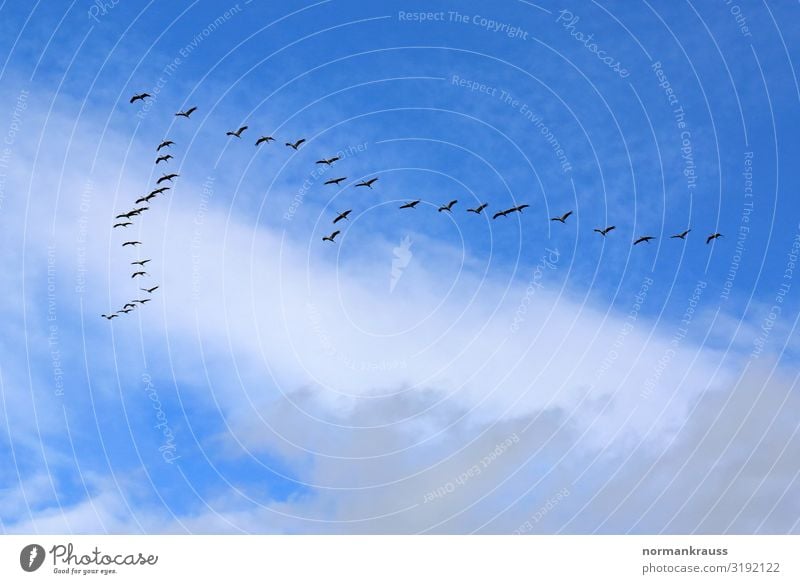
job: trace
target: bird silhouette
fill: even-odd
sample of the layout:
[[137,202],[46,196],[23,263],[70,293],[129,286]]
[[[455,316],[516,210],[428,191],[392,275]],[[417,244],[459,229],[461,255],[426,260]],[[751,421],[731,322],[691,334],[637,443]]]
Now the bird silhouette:
[[269,136],[262,136],[256,141],[255,145],[258,146],[263,143],[268,143],[276,140],[273,137]]
[[133,303],[126,303],[123,307],[123,309],[128,309],[128,308],[132,309],[135,308],[136,305]]
[[452,207],[459,201],[456,200],[451,200],[448,204],[440,206],[438,209],[438,212],[446,211],[450,212],[452,211]]
[[170,140],[165,140],[159,144],[157,148],[157,152],[161,150],[162,148],[167,147],[168,147],[174,144],[174,142]]
[[338,216],[333,220],[333,224],[335,224],[341,220],[343,219],[347,220],[348,219],[348,215],[352,212],[352,209],[350,209],[338,214]]
[[328,166],[332,165],[336,161],[340,160],[340,156],[336,156],[328,159],[323,159],[316,161],[316,164],[323,164]]
[[599,233],[604,237],[611,231],[615,229],[616,229],[616,227],[612,225],[607,227],[603,229],[596,228],[592,231]]
[[171,187],[161,187],[150,192],[148,196],[153,196],[164,193],[165,192],[171,189]]
[[230,131],[226,132],[227,137],[228,136],[233,136],[239,138],[241,138],[241,134],[246,130],[247,130],[249,126],[244,126],[240,127],[237,131]]
[[117,317],[119,315],[115,314],[107,315],[106,314],[102,314],[101,317],[105,318],[108,320],[110,320]]
[[495,213],[492,218],[495,219],[506,216],[510,211],[510,209],[505,210],[501,211]]
[[120,313],[126,314],[132,311],[132,309],[124,309],[124,308],[120,310],[117,312]]
[[479,207],[467,209],[467,212],[471,212],[477,214],[481,214],[481,213],[488,205],[488,203],[484,203],[478,206]]
[[421,201],[422,200],[415,200],[404,204],[399,207],[399,209],[412,209],[416,207]]
[[329,241],[333,243],[334,242],[336,237],[341,232],[338,230],[336,230],[328,236],[325,236],[321,239],[324,241]]
[[717,232],[708,236],[706,240],[706,244],[708,244],[712,241],[718,238],[724,237],[722,234]]
[[523,204],[512,208],[507,211],[511,212],[518,212],[522,213],[522,211],[530,206],[529,204]]
[[171,183],[174,178],[179,177],[179,174],[175,173],[170,173],[172,174],[166,174],[161,177],[157,180],[156,184],[160,184],[165,181],[170,181]]
[[147,263],[153,260],[149,259],[146,259],[144,260],[143,260],[131,262],[131,265],[136,265],[143,266]]
[[141,207],[133,209],[130,213],[130,214],[134,215],[138,215],[147,210],[149,210],[149,207],[145,206],[146,207]]
[[148,195],[140,198],[135,201],[135,205],[143,202],[148,202],[157,196],[155,195],[157,194],[152,194],[152,193]]
[[127,241],[129,242],[124,242],[121,247],[130,246],[128,245],[133,246],[141,245],[141,242],[137,241]]
[[306,142],[306,139],[302,138],[293,143],[289,142],[285,143],[286,147],[291,147],[294,151],[298,150],[299,146]]
[[160,288],[158,285],[151,288],[140,288],[140,290],[144,291],[150,294],[151,294],[156,290]]
[[113,225],[113,228],[121,227],[125,227],[129,226],[133,224],[132,222],[123,222],[121,223],[117,223]]
[[147,98],[152,97],[149,93],[140,93],[142,94],[137,94],[131,97],[130,100],[131,105],[137,101],[143,101]]
[[568,212],[559,217],[557,217],[551,218],[551,221],[556,221],[560,222],[564,224],[567,218],[572,215],[573,211],[568,211]]
[[650,243],[648,242],[654,239],[656,239],[652,236],[642,236],[635,240],[633,244],[634,246],[644,242],[645,243]]
[[144,304],[151,301],[150,299],[140,299],[136,300],[133,300],[133,302],[138,303],[143,305]]
[[691,230],[692,229],[687,229],[681,233],[670,236],[670,238],[676,239],[680,239],[685,240],[686,237]]
[[327,185],[334,184],[338,186],[342,181],[346,180],[347,177],[341,177],[339,178],[331,179],[324,182],[324,185]]
[[378,177],[377,177],[364,181],[363,181],[356,184],[355,187],[367,187],[371,189],[372,189],[372,185],[378,180]]
[[195,105],[187,110],[182,112],[179,112],[174,115],[177,117],[181,117],[190,118],[191,114],[198,109]]
[[155,164],[159,164],[162,162],[167,162],[173,158],[173,156],[169,154],[165,155],[163,155],[158,157],[156,160]]
[[139,276],[144,276],[148,275],[147,272],[143,271],[136,271],[138,272],[134,272],[131,276],[131,279],[135,278]]

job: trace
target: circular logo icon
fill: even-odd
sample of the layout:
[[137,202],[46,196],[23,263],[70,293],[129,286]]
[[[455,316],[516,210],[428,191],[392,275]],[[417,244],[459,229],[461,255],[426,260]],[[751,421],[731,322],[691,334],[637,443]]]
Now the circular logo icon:
[[23,570],[27,572],[33,572],[40,568],[45,559],[45,550],[41,545],[35,544],[29,544],[23,548],[20,554],[20,564]]

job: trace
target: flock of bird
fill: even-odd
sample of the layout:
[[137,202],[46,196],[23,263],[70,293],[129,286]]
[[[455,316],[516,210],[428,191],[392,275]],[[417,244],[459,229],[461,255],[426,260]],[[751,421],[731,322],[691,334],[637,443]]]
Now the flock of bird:
[[[170,190],[171,186],[159,186],[165,182],[172,183],[179,175],[175,173],[166,173],[156,180],[156,188],[146,195],[137,199],[134,203],[134,208],[115,217],[119,221],[113,225],[113,229],[124,229],[134,224],[132,219],[149,210],[148,206],[135,206],[143,203],[147,203]],[[120,310],[100,316],[109,320],[131,312],[138,306],[150,302],[150,297],[127,301]],[[169,148],[175,144],[172,140],[164,140],[156,148],[157,157],[155,161],[155,165],[168,164],[173,158],[172,154],[158,154],[165,148]],[[515,213],[521,213],[531,205],[522,204],[492,213],[493,220]],[[148,273],[143,269],[150,259],[132,261],[131,266],[137,266],[131,275],[132,279],[148,277]],[[372,189],[380,177],[375,177],[355,183],[356,188],[362,187]],[[458,200],[454,199],[438,207],[438,212],[452,213]],[[338,213],[331,223],[335,225],[343,220],[347,220],[353,210],[349,209]],[[423,200],[417,199],[405,203],[399,206],[400,211],[415,209]],[[225,132],[227,136],[240,139],[249,126],[245,125],[234,131]],[[484,202],[476,207],[467,209],[466,212],[481,215],[490,204]],[[551,217],[551,221],[566,224],[568,218],[574,213],[570,210],[559,216]],[[604,237],[616,229],[615,224],[601,228],[596,228],[592,230]],[[296,151],[307,141],[304,137],[292,142],[285,142],[286,146]],[[634,239],[633,246],[648,243],[656,238],[650,235],[644,235]],[[319,159],[315,163],[331,166],[342,158],[340,156]],[[272,136],[262,135],[255,142],[256,147],[276,141]],[[194,106],[185,111],[177,112],[174,116],[189,119],[198,108]],[[130,98],[131,104],[151,98],[149,93],[139,93]],[[334,243],[341,230],[337,229],[322,238],[324,242]],[[327,180],[322,184],[338,186],[349,177],[343,176]],[[685,240],[692,229],[686,229],[681,232],[671,236],[670,239]],[[706,244],[724,236],[716,231],[706,237]],[[154,293],[160,285],[139,289],[149,295]],[[122,247],[143,245],[138,241],[125,241]]]

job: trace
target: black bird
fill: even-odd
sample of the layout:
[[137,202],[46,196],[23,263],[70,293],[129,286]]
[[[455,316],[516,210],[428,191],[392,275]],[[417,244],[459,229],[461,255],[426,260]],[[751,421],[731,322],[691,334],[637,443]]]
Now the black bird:
[[140,198],[135,201],[135,205],[143,202],[148,202],[154,198],[155,198],[156,194],[150,194],[148,195]]
[[371,189],[372,189],[372,185],[378,180],[378,177],[377,177],[356,184],[355,187],[367,187]]
[[412,209],[416,207],[421,201],[422,200],[415,200],[404,204],[399,207],[399,209]]
[[144,260],[131,262],[131,265],[136,265],[143,266],[147,263],[151,261],[151,259],[148,259]]
[[129,213],[125,213],[116,216],[115,219],[129,219],[131,216],[131,214]]
[[133,224],[132,222],[123,222],[121,223],[117,223],[113,225],[113,228],[121,227],[125,227],[129,226]]
[[151,288],[148,289],[146,288],[139,289],[148,293],[151,294],[161,286],[155,286]]
[[161,150],[162,148],[167,147],[168,147],[174,144],[174,142],[170,140],[166,140],[161,143],[157,148],[157,152]]
[[159,184],[165,181],[170,181],[171,183],[173,179],[179,176],[180,175],[176,173],[172,173],[170,174],[166,174],[161,177],[157,180],[157,184]]
[[144,276],[149,275],[144,271],[137,271],[132,274],[131,279],[135,278],[138,276]]
[[132,303],[126,303],[123,307],[123,309],[131,309],[135,308],[136,305]]
[[139,299],[137,300],[133,300],[133,302],[141,304],[144,304],[150,301],[150,299]]
[[476,214],[480,214],[488,205],[488,203],[484,203],[479,206],[478,207],[473,209],[474,208],[467,209],[467,212],[472,212]]
[[171,158],[172,160],[173,156],[169,154],[165,155],[163,155],[158,157],[155,163],[156,164],[158,164],[162,162],[168,162]]
[[654,239],[656,239],[652,236],[643,236],[635,240],[633,244],[634,246],[640,243],[644,242],[646,243]]
[[142,213],[144,211],[149,210],[149,207],[145,206],[146,207],[142,207],[136,208],[129,213],[132,213],[134,215],[138,215]]
[[523,204],[509,209],[509,212],[518,212],[522,213],[522,211],[530,206],[529,204]]
[[323,159],[316,161],[316,164],[324,164],[329,166],[340,159],[339,155],[328,159]]
[[506,210],[497,212],[493,215],[493,219],[497,219],[497,218],[502,216],[503,217],[507,215],[510,211],[511,210]]
[[616,229],[616,227],[612,225],[605,228],[606,229],[600,229],[596,228],[592,231],[599,233],[604,237],[611,231],[615,229]]
[[567,218],[572,215],[573,211],[569,211],[563,215],[559,217],[557,217],[551,218],[551,221],[558,221],[564,224]]
[[151,191],[149,195],[153,196],[164,193],[166,191],[171,189],[171,187],[162,187]]
[[440,206],[438,209],[439,212],[446,211],[450,212],[452,211],[452,207],[459,201],[456,200],[452,200],[446,205]]
[[132,309],[123,309],[119,311],[118,312],[118,313],[122,313],[126,314],[130,312],[131,312]]
[[109,315],[102,314],[101,317],[105,318],[108,320],[110,320],[118,316],[117,314],[113,314]]
[[343,219],[347,220],[348,219],[348,215],[352,212],[352,209],[350,209],[338,214],[338,216],[333,220],[333,224],[335,224],[339,221]]
[[241,138],[241,134],[246,130],[247,130],[249,126],[244,126],[240,127],[237,131],[230,131],[226,132],[227,137],[228,136],[233,136],[239,138]]
[[145,98],[148,98],[152,96],[148,93],[140,93],[142,94],[137,94],[131,97],[130,99],[130,103],[132,104],[140,100],[145,100]]
[[138,245],[141,245],[141,242],[137,241],[127,241],[129,242],[125,242],[121,245],[124,247],[129,245],[134,247]]
[[284,145],[290,147],[296,151],[299,147],[302,144],[306,142],[306,139],[302,138],[293,143],[288,142]]
[[335,241],[335,237],[341,232],[338,230],[336,230],[328,236],[323,237],[322,240],[325,241],[329,241],[333,243]]
[[338,186],[341,182],[347,179],[347,177],[339,177],[341,178],[331,179],[329,180],[324,182],[324,185],[334,184]]
[[717,232],[707,237],[706,244],[708,244],[712,241],[718,238],[723,237],[724,237],[722,234]]
[[190,118],[191,114],[198,109],[196,106],[194,106],[183,112],[179,112],[175,114],[175,116],[180,117]]
[[256,141],[255,145],[258,146],[263,143],[267,142],[275,141],[274,137],[268,136],[262,136]]
[[691,230],[692,229],[687,229],[681,233],[674,235],[673,234],[670,238],[680,239],[685,240],[686,237]]

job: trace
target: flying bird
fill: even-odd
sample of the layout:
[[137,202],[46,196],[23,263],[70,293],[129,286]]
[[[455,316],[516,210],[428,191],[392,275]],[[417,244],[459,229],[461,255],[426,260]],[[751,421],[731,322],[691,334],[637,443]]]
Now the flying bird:
[[472,212],[476,214],[480,214],[488,205],[488,203],[484,203],[478,206],[479,207],[467,209],[467,212]]
[[255,145],[258,146],[263,143],[267,143],[275,140],[273,137],[269,136],[262,136],[256,141]]
[[140,299],[136,300],[133,300],[133,302],[141,304],[146,304],[144,303],[150,302],[150,299]]
[[195,105],[187,110],[182,112],[179,112],[174,115],[177,117],[181,117],[190,118],[191,114],[198,109]]
[[157,184],[159,184],[165,181],[170,181],[171,183],[173,179],[179,176],[180,175],[176,173],[172,173],[170,174],[166,174],[161,177],[157,180]]
[[129,213],[125,213],[116,216],[115,219],[127,219],[131,217],[131,214]]
[[142,207],[136,208],[130,212],[130,213],[134,215],[138,215],[142,213],[144,211],[149,210],[149,207],[145,206],[146,207]]
[[151,97],[152,96],[148,93],[140,93],[142,94],[137,94],[131,97],[130,100],[131,105],[137,101],[144,101],[146,97],[147,98]]
[[325,241],[329,241],[333,243],[335,241],[335,237],[341,232],[338,230],[336,230],[328,236],[323,237],[322,240]]
[[335,224],[341,220],[343,219],[348,220],[348,216],[352,211],[352,209],[350,209],[338,214],[338,216],[333,220],[333,224]]
[[329,180],[324,182],[324,185],[334,184],[338,186],[342,181],[346,180],[347,177],[339,177],[341,178],[331,179]]
[[113,225],[113,228],[121,227],[125,227],[129,226],[133,224],[132,222],[123,222],[121,223],[117,223]]
[[143,266],[147,263],[151,261],[151,259],[148,259],[144,260],[131,262],[131,265],[136,265]]
[[154,286],[154,287],[147,289],[149,288],[141,288],[140,290],[144,291],[150,294],[152,294],[155,290],[159,289],[160,286]]
[[509,210],[505,210],[497,212],[493,215],[493,219],[497,219],[497,218],[502,216],[503,217],[507,215],[510,211],[510,208]]
[[161,150],[162,148],[167,147],[168,147],[174,144],[174,142],[170,140],[166,140],[166,141],[161,142],[157,148],[157,152]]
[[416,207],[421,201],[422,200],[415,200],[404,204],[399,207],[399,209],[412,209]]
[[712,241],[723,236],[722,234],[718,232],[708,236],[706,240],[706,244],[708,244]]
[[367,187],[371,189],[372,189],[372,185],[378,180],[378,177],[370,179],[369,180],[360,182],[355,185],[355,187]]
[[131,279],[135,278],[138,276],[144,276],[149,275],[144,271],[137,271],[132,274]]
[[296,141],[297,142],[292,143],[288,142],[284,144],[289,147],[290,147],[296,151],[299,147],[301,145],[306,142],[306,139],[302,138]]
[[[518,212],[522,213],[522,211],[530,206],[529,204],[523,204],[518,206],[510,208],[508,211],[511,212]],[[572,214],[570,213],[566,215]]]
[[105,315],[107,314],[102,314],[101,317],[105,318],[108,320],[110,320],[118,316],[117,314]]
[[596,228],[592,231],[599,233],[604,237],[611,231],[615,229],[616,229],[616,227],[612,225],[607,227],[603,229]]
[[240,127],[237,131],[230,131],[226,132],[227,137],[228,136],[233,136],[239,138],[241,138],[241,134],[246,130],[247,130],[249,126],[244,126]]
[[131,312],[132,309],[122,309],[118,311],[118,313],[122,313],[126,314],[130,312]]
[[447,205],[443,205],[438,208],[438,212],[446,211],[450,212],[452,211],[452,207],[459,201],[456,200],[451,200]]
[[150,192],[149,195],[153,196],[164,193],[165,192],[171,189],[171,187],[161,187]]
[[152,193],[148,195],[140,198],[135,201],[135,205],[143,202],[148,202],[154,198],[157,195]]
[[643,242],[647,243],[652,240],[655,239],[653,236],[642,236],[635,240],[633,244],[634,246],[638,244]]
[[126,303],[123,307],[123,309],[131,309],[135,308],[136,305],[133,303]]
[[563,215],[559,217],[557,217],[551,218],[551,221],[558,221],[564,224],[567,218],[574,212],[570,211],[569,211]]
[[122,245],[123,247],[128,246],[134,246],[141,245],[141,242],[137,241],[127,241],[129,242],[124,242]]
[[158,157],[155,163],[155,164],[159,164],[162,162],[167,162],[174,157],[170,154],[166,154],[168,155],[163,155]]
[[687,229],[681,233],[674,235],[670,236],[670,238],[679,239],[685,240],[686,237],[691,230],[692,229]]
[[316,164],[324,164],[329,166],[340,159],[339,155],[328,159],[323,159],[316,161]]

